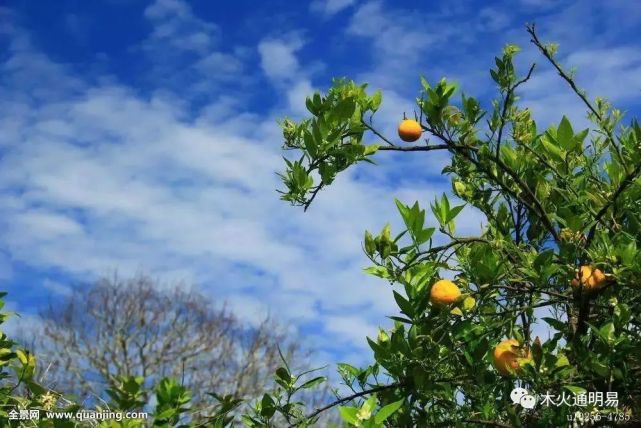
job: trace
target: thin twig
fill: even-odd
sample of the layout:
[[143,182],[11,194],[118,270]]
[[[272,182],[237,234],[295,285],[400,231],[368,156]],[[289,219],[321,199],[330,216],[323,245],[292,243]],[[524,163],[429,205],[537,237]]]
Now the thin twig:
[[[323,412],[343,403],[347,402],[366,395],[373,394],[379,392],[397,388],[403,386],[403,382],[398,382],[387,385],[379,386],[371,389],[362,391],[342,398],[335,401],[327,405],[316,410],[304,418],[307,420],[311,420]],[[291,428],[297,426],[294,424],[289,426]]]
[[322,187],[322,185],[319,185],[312,191],[311,196],[308,200],[304,205],[304,211],[305,213],[315,198]]
[[[558,244],[559,236],[541,203],[534,193],[518,174],[506,165],[500,158],[496,158],[495,162],[497,166],[511,177],[528,196],[532,203],[521,197],[487,168],[474,158],[465,150],[455,150],[457,146],[453,141],[432,127],[426,127],[424,128],[447,144],[456,152],[463,156],[503,188],[508,193],[513,197],[521,202],[525,206],[538,215],[546,228]],[[463,146],[467,149],[469,147]]]
[[639,163],[623,180],[608,202],[598,211],[595,217],[594,222],[588,233],[586,240],[585,249],[589,246],[594,237],[596,231],[596,227],[610,207],[614,205],[619,197],[641,174],[641,163]]
[[362,124],[368,129],[385,142],[390,146],[394,146],[394,144],[387,138],[378,131],[364,120],[361,120]]
[[406,147],[396,146],[384,146],[379,148],[378,150],[388,151],[411,152],[424,151],[447,150],[451,148],[446,144],[441,144],[439,145],[413,146]]
[[497,141],[496,155],[498,159],[500,153],[500,149],[504,127],[506,123],[507,110],[510,104],[510,99],[518,87],[530,79],[536,65],[537,64],[533,63],[530,68],[526,76],[515,84],[511,86],[507,90],[502,112],[500,118],[501,120],[498,132]]
[[[542,53],[546,58],[554,67],[562,78],[566,81],[573,91],[583,102],[591,112],[592,112],[599,122],[603,122],[603,118],[597,110],[590,102],[585,95],[585,93],[578,88],[573,78],[568,75],[562,68],[558,62],[554,59],[549,51],[541,42],[536,34],[535,25],[531,24],[526,26],[527,31],[532,37],[531,41]],[[609,139],[621,164],[626,172],[628,171],[621,152],[613,137],[612,132],[601,125]]]

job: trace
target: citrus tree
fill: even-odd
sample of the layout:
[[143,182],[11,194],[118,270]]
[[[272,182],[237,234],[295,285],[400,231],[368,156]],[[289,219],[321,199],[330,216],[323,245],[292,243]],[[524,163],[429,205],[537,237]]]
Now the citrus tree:
[[[339,364],[339,372],[354,394],[335,401],[346,424],[359,427],[403,426],[563,426],[579,410],[611,425],[638,420],[641,410],[641,252],[641,128],[635,119],[625,124],[621,112],[599,97],[592,102],[555,58],[557,46],[541,42],[533,25],[526,26],[532,43],[586,107],[592,127],[578,130],[559,112],[559,124],[542,129],[518,100],[518,91],[534,74],[535,64],[520,75],[512,62],[520,48],[507,45],[490,72],[499,94],[486,111],[477,99],[457,92],[456,86],[445,79],[432,83],[422,78],[415,118],[401,121],[398,131],[401,142],[377,130],[372,119],[382,102],[382,92],[367,93],[367,85],[337,79],[325,94],[315,93],[305,101],[310,116],[299,121],[282,120],[284,147],[291,155],[285,159],[282,199],[308,209],[323,188],[331,185],[337,175],[358,163],[396,151],[429,158],[431,151],[445,151],[451,156],[442,173],[451,178],[452,191],[460,202],[451,201],[445,194],[432,202],[429,211],[417,202],[395,200],[405,227],[393,231],[388,224],[378,233],[365,232],[363,248],[373,265],[365,271],[390,282],[399,311],[392,329],[368,339],[375,361],[365,369]],[[297,419],[278,397],[265,398],[252,426],[269,426],[269,415],[277,411],[290,414],[294,424],[308,425],[323,408]],[[466,204],[484,215],[484,228],[475,236],[462,236],[456,233],[456,217]],[[533,337],[534,327],[550,331],[549,337]],[[291,380],[286,370],[280,378],[286,390]],[[599,402],[599,396],[606,396],[610,403]]]

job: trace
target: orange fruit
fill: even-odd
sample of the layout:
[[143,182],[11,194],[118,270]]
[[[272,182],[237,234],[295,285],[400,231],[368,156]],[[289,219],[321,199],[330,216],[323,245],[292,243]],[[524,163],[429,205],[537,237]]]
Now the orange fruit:
[[575,289],[581,285],[585,290],[591,291],[600,288],[604,284],[605,280],[605,276],[603,272],[599,269],[593,269],[591,266],[585,265],[580,267],[579,271],[576,276],[571,282],[571,284]]
[[410,119],[405,119],[399,124],[398,129],[398,134],[401,139],[406,142],[412,142],[416,141],[420,138],[422,133],[422,129],[420,125],[417,121]]
[[532,359],[531,351],[520,346],[519,342],[515,339],[508,339],[499,343],[495,348],[493,352],[493,358],[494,366],[501,375],[507,376],[520,370],[522,363]]
[[453,303],[461,296],[461,292],[457,285],[449,280],[443,279],[434,283],[430,291],[430,300],[433,304],[440,305],[448,305]]

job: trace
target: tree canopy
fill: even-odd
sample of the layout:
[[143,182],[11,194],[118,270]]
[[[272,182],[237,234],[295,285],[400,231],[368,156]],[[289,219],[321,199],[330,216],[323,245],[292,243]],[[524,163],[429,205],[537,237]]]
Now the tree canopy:
[[[298,122],[283,120],[284,148],[295,154],[285,159],[283,199],[307,209],[340,172],[387,151],[412,152],[407,155],[430,156],[424,152],[445,151],[451,155],[444,170],[461,205],[444,195],[431,202],[429,212],[419,202],[395,200],[405,228],[392,231],[388,223],[379,233],[365,232],[363,248],[373,265],[366,272],[391,282],[401,316],[393,316],[395,328],[368,339],[376,361],[365,369],[342,366],[345,380],[379,393],[359,407],[341,407],[344,420],[354,426],[380,426],[375,408],[402,403],[386,423],[392,426],[454,426],[468,424],[504,426],[560,426],[577,410],[598,412],[604,420],[614,414],[639,417],[641,355],[639,281],[641,262],[638,247],[641,241],[641,128],[634,118],[625,125],[622,113],[600,97],[592,102],[555,58],[557,46],[541,42],[533,25],[526,27],[533,44],[584,105],[593,127],[576,130],[565,115],[557,124],[541,130],[529,109],[520,105],[517,91],[534,76],[535,64],[521,75],[515,70],[514,59],[520,48],[507,44],[490,73],[499,93],[487,111],[475,97],[457,93],[457,86],[445,79],[432,83],[422,77],[416,117],[425,138],[409,146],[377,131],[373,118],[383,99],[381,92],[367,93],[367,85],[339,78],[325,94],[317,93],[306,100],[311,116]],[[517,385],[537,395],[569,393],[570,405],[526,408],[510,400],[510,393]],[[483,214],[485,226],[476,237],[456,234],[456,218],[466,204]],[[450,303],[443,305],[434,300],[436,282],[447,277],[458,290]],[[571,400],[582,400],[592,392],[618,398],[618,408],[589,403],[581,408]],[[550,338],[531,337],[534,325],[549,326]],[[393,380],[383,391],[372,375],[383,372]],[[380,141],[367,145],[369,133]]]

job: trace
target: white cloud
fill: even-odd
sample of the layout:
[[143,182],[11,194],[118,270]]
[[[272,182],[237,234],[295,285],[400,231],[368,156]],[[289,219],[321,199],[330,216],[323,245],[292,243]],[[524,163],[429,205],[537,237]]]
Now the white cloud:
[[487,7],[480,10],[479,17],[481,22],[480,29],[484,30],[493,31],[499,31],[504,29],[510,25],[511,21],[510,16],[498,9]]
[[310,4],[310,9],[315,12],[318,12],[325,16],[330,16],[335,14],[347,8],[352,5],[357,1],[353,0],[315,0]]
[[241,61],[232,55],[226,54],[219,52],[211,52],[196,62],[195,67],[204,74],[210,74],[215,75],[219,73],[225,75],[239,74],[243,67]]
[[426,31],[419,25],[420,19],[409,16],[404,18],[402,13],[395,14],[383,8],[383,2],[376,1],[365,4],[357,9],[350,22],[348,32],[355,35],[373,38],[378,54],[389,61],[400,59],[414,61],[413,56],[417,56],[436,40],[440,35],[432,31]]
[[154,25],[152,33],[148,42],[160,42],[173,48],[201,53],[206,53],[217,40],[219,29],[215,24],[205,22],[194,15],[187,3],[179,0],[156,0],[146,8],[144,14]]
[[[37,315],[17,313],[10,316],[0,327],[7,336],[13,339],[27,342],[35,338],[44,329],[44,324]],[[12,312],[16,312],[18,308],[14,304],[9,301],[6,305],[6,310]]]
[[291,112],[296,114],[297,116],[307,114],[308,112],[305,106],[305,101],[308,96],[314,92],[314,89],[309,81],[305,79],[306,80],[301,80],[296,83],[287,91],[288,107]]
[[12,278],[13,274],[13,268],[11,262],[7,256],[0,251],[0,280],[8,280]]
[[371,324],[365,321],[361,317],[353,316],[328,316],[325,321],[325,325],[328,331],[328,332],[338,334],[352,340],[355,344],[357,343],[363,346],[367,346],[365,339],[366,336],[371,337],[376,337],[378,328],[375,324]]
[[69,296],[73,293],[73,289],[68,285],[55,281],[48,279],[43,280],[43,287],[51,292],[56,295]]
[[155,0],[144,10],[144,17],[152,29],[143,41],[131,48],[132,52],[141,53],[141,59],[148,61],[146,71],[139,79],[172,94],[177,94],[183,103],[198,98],[217,95],[223,83],[235,82],[236,96],[240,96],[244,90],[254,82],[247,76],[241,80],[237,77],[243,74],[248,56],[248,50],[242,46],[230,46],[224,42],[219,26],[196,15],[188,2],[180,0]]
[[258,51],[260,55],[261,66],[264,72],[270,79],[280,81],[278,80],[289,79],[295,76],[299,73],[299,63],[295,55],[298,50],[304,45],[299,38],[294,37],[287,40],[265,39],[258,44]]
[[42,240],[54,239],[70,235],[82,234],[82,227],[74,220],[70,217],[51,212],[44,212],[30,211],[15,219],[15,227],[27,229],[31,230],[33,234],[38,234]]
[[[355,181],[350,173],[343,174],[332,188],[323,192],[307,214],[278,200],[276,170],[281,169],[280,144],[273,116],[254,117],[255,129],[237,133],[236,126],[222,126],[238,114],[236,104],[226,99],[218,106],[228,117],[187,120],[181,107],[162,97],[144,97],[121,85],[93,86],[82,82],[70,97],[60,93],[37,104],[21,103],[18,109],[12,96],[0,101],[0,109],[14,111],[16,139],[3,136],[2,144],[7,148],[0,167],[0,192],[4,202],[0,210],[4,222],[12,226],[1,229],[2,243],[15,261],[44,269],[53,268],[84,280],[117,269],[122,276],[146,270],[161,277],[192,273],[204,291],[221,300],[228,299],[235,309],[252,321],[264,310],[302,326],[322,320],[326,311],[341,313],[355,307],[366,307],[363,316],[371,320],[395,310],[387,283],[365,276],[360,269],[368,264],[360,249],[363,228],[379,229],[386,218],[396,217],[386,188]],[[34,77],[42,70],[58,69],[55,80],[65,80],[69,72],[50,63],[41,68],[25,61],[8,72],[10,79],[28,67]],[[330,324],[335,345],[342,344],[348,353],[355,336],[335,320]],[[293,108],[311,87],[302,82],[289,93]],[[55,294],[64,292],[62,288],[49,282],[42,286]],[[319,335],[327,330],[322,323]],[[48,81],[39,77],[34,83]],[[3,90],[14,95],[10,87]]]

